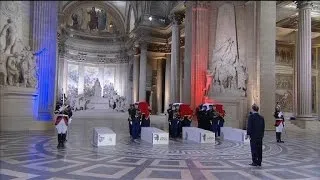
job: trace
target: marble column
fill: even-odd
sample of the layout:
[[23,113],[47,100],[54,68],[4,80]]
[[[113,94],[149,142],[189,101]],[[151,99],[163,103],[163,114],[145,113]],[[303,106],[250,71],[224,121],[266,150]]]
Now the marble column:
[[166,113],[166,108],[167,110],[169,103],[170,105],[170,93],[171,87],[170,89],[171,82],[170,84],[171,70],[171,55],[169,54],[166,55],[165,73],[165,99],[164,103],[165,111]]
[[38,97],[37,101],[38,109],[38,113],[37,120],[47,121],[52,120],[52,113],[54,109],[54,105],[55,97],[54,98],[55,90],[55,84],[56,60],[57,42],[58,6],[58,1],[34,1],[33,4],[33,10],[30,12],[33,12],[32,37],[33,50],[40,50],[46,48],[47,51],[37,57],[38,64],[39,68]]
[[[101,96],[103,96],[104,82],[104,65],[103,64],[99,64],[99,71],[98,76],[101,87]],[[120,68],[119,68],[116,70],[120,71]],[[80,70],[79,72],[81,72]],[[119,82],[118,83],[119,85]]]
[[171,92],[170,103],[179,102],[180,100],[180,75],[179,71],[180,53],[180,25],[183,18],[183,15],[180,13],[174,13],[170,15],[170,17],[172,21],[172,33],[171,52],[171,81],[170,79],[171,87]]
[[192,48],[191,81],[191,107],[194,108],[203,102],[204,93],[203,89],[205,88],[206,73],[208,66],[209,41],[209,23],[208,2],[202,2],[198,1],[193,3],[192,24]]
[[83,63],[79,63],[79,71],[78,86],[78,94],[83,94],[84,92],[84,65]]
[[192,51],[192,5],[192,1],[187,1],[186,3],[185,22],[185,27],[184,29],[185,33],[185,37],[184,56],[184,66],[183,71],[184,69],[183,75],[184,73],[183,84],[183,101],[186,103],[191,104],[191,71]]
[[257,26],[257,56],[257,89],[259,92],[260,112],[264,117],[266,121],[266,129],[270,130],[274,130],[274,119],[273,114],[275,106],[275,89],[276,91],[275,82],[275,52],[276,30],[276,1],[258,1],[257,4],[258,11],[257,15],[258,19]]
[[139,63],[140,59],[140,54],[138,54],[138,48],[136,48],[136,54],[134,55],[133,64],[133,103],[137,102],[139,99],[139,71],[140,67]]
[[157,93],[157,112],[158,114],[162,113],[162,96],[163,88],[162,84],[163,78],[163,66],[162,68],[163,62],[165,60],[161,59],[158,59],[157,62],[157,87],[156,85],[157,89],[156,91]]
[[140,60],[140,66],[139,83],[139,101],[146,101],[146,86],[147,68],[147,44],[148,43],[144,42],[140,44],[141,49]]
[[308,119],[312,118],[312,88],[311,79],[312,75],[311,58],[311,15],[312,3],[309,1],[297,1],[297,8],[299,9],[298,32],[298,36],[297,59],[297,91],[298,89],[297,98],[297,117],[300,119]]

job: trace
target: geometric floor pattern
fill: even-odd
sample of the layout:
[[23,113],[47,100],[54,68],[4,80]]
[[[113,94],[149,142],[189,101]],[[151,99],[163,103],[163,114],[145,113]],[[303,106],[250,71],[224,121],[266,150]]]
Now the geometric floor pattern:
[[[186,180],[223,179],[229,180],[256,179],[320,179],[320,132],[296,131],[287,130],[283,137],[286,143],[280,144],[275,143],[275,132],[266,132],[263,144],[263,158],[262,167],[250,167],[251,159],[250,148],[248,144],[224,140],[216,140],[216,144],[197,144],[177,139],[170,139],[169,145],[152,145],[140,140],[132,142],[127,132],[126,115],[120,115],[112,120],[87,119],[83,120],[75,118],[72,124],[65,150],[56,150],[57,139],[54,131],[3,132],[0,135],[0,180],[10,179],[51,180],[55,179],[60,180],[73,179],[77,180],[86,179],[108,179],[143,180],[182,179]],[[92,127],[105,125],[116,131],[117,135],[116,146],[94,148],[91,143]],[[152,125],[167,131],[166,118],[154,116]]]

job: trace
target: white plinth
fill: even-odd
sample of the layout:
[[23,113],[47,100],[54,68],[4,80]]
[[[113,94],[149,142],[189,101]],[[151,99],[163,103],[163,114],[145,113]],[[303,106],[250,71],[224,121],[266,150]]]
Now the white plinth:
[[199,143],[215,143],[215,133],[195,127],[183,127],[182,132],[183,130],[183,140],[188,140],[193,141]]
[[93,131],[93,142],[94,146],[98,146],[96,147],[103,146],[116,145],[116,134],[110,128],[104,127],[95,127]]
[[235,128],[227,127],[221,127],[221,135],[223,138],[224,139],[235,141],[238,141],[248,143],[249,141],[249,139],[245,139],[247,134],[246,130],[239,129]]
[[147,142],[154,144],[169,144],[169,134],[166,132],[154,127],[142,127],[141,130],[141,139]]
[[105,109],[103,110],[109,109],[109,100],[107,98],[99,97],[91,97],[90,101],[87,106],[90,109],[94,109],[98,110]]
[[35,103],[38,95],[36,92],[36,89],[32,88],[17,87],[9,86],[0,87],[0,130],[7,131],[33,130],[36,130],[38,125],[37,126],[36,115],[35,117],[37,107]]

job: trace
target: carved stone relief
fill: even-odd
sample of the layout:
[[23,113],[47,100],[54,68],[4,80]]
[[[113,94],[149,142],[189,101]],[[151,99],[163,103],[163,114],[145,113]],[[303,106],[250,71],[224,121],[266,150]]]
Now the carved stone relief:
[[276,99],[275,105],[278,101],[281,107],[281,110],[285,112],[292,112],[293,110],[293,91],[291,90],[286,90],[282,91],[277,91],[275,95],[276,95],[275,101]]
[[315,113],[317,112],[317,105],[316,107],[317,98],[316,100],[317,96],[316,98],[317,91],[316,86],[317,88],[316,80],[316,76],[312,76],[312,112]]
[[[1,79],[0,81],[0,85],[5,86],[9,85],[10,86],[24,87],[37,88],[38,74],[38,67],[36,57],[46,50],[44,49],[39,52],[33,52],[29,45],[25,45],[21,40],[21,39],[17,33],[17,29],[12,19],[8,19],[6,24],[1,28],[0,38],[5,39],[5,41],[0,47],[0,75]],[[24,48],[16,48],[20,46]]]
[[282,45],[281,44],[277,44],[276,47],[276,64],[282,65],[289,66],[293,67],[294,57],[294,47]]
[[278,74],[277,72],[276,77],[276,89],[287,90],[293,90],[293,75],[291,74]]

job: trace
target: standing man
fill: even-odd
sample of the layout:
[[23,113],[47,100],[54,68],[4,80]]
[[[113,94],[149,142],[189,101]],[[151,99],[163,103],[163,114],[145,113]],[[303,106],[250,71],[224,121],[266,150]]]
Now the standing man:
[[264,117],[263,117],[258,113],[259,109],[259,108],[255,103],[254,105],[253,103],[252,108],[253,111],[251,115],[249,115],[247,127],[247,135],[246,140],[249,136],[250,140],[250,144],[252,157],[252,163],[249,165],[254,166],[261,166],[262,158],[262,143],[264,135],[265,126]]

